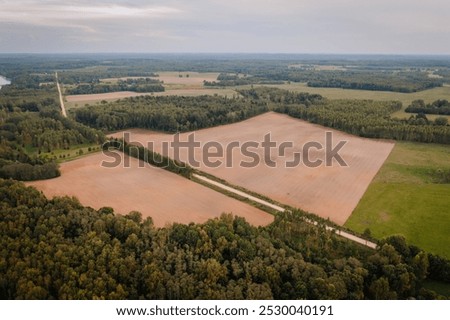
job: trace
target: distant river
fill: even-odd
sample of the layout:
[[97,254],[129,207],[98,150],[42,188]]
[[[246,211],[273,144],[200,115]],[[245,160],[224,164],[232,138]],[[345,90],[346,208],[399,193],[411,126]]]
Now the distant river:
[[7,85],[12,83],[11,82],[2,76],[0,74],[0,89],[3,85]]

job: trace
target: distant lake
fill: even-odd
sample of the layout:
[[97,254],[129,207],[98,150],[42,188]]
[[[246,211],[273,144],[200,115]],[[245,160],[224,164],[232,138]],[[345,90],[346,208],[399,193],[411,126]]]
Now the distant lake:
[[11,82],[2,76],[0,74],[0,89],[3,85],[7,85],[11,84]]

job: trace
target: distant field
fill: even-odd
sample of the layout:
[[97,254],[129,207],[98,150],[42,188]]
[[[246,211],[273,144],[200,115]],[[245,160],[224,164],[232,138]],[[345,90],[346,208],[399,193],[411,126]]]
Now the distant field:
[[209,73],[187,72],[155,72],[160,76],[154,78],[164,82],[165,87],[168,89],[177,89],[184,88],[182,89],[195,88],[203,88],[203,81],[216,81],[219,73]]
[[[123,92],[115,92],[99,94],[73,95],[69,95],[65,97],[67,102],[66,107],[67,109],[84,106],[86,104],[96,104],[103,100],[108,101],[113,101],[124,98],[148,95],[157,96],[171,96],[175,95],[184,96],[217,95],[231,97],[238,94],[234,89],[207,88],[203,86],[203,81],[215,81],[219,74],[217,73],[180,72],[156,72],[160,76],[156,78],[164,82],[165,92],[147,93],[140,93],[127,91]],[[100,81],[113,83],[118,81],[119,79],[138,78],[140,77],[124,77],[122,78],[113,78],[103,79]]]
[[345,225],[355,231],[362,232],[369,227],[373,236],[380,238],[394,234],[403,234],[410,243],[417,245],[426,250],[450,258],[449,234],[450,226],[450,184],[441,184],[433,183],[433,179],[426,173],[434,169],[450,169],[450,147],[439,145],[399,142],[397,144]]
[[156,96],[175,96],[173,95],[185,96],[217,95],[231,97],[238,94],[237,92],[231,89],[209,89],[206,88],[202,89],[180,89],[168,90],[164,92],[150,93],[122,92],[117,92],[100,94],[80,95],[70,95],[65,97],[67,102],[65,105],[67,109],[82,107],[86,104],[94,105],[104,100],[107,101],[114,101],[125,98],[149,95]]
[[[172,90],[171,86],[175,87],[194,88],[203,88],[203,81],[216,81],[219,73],[212,73],[186,72],[169,72],[163,71],[155,73],[159,76],[157,77],[150,77],[164,82],[165,86]],[[134,79],[140,79],[146,77],[122,77],[120,78],[111,78],[101,79],[101,82],[114,83],[119,80]]]
[[[235,150],[209,160],[213,162],[219,159],[223,164],[215,168],[208,167],[202,159],[203,154],[201,148],[196,149],[195,159],[200,161],[199,169],[234,184],[266,196],[282,203],[303,209],[340,224],[344,224],[393,147],[393,143],[364,139],[312,124],[280,114],[270,112],[242,122],[198,131],[195,133],[196,140],[204,144],[211,141],[217,142],[225,149],[230,143],[259,142],[259,148],[250,149],[258,154],[259,161],[255,168],[243,168],[240,161],[252,162],[252,159]],[[348,163],[349,167],[341,167],[335,162],[327,168],[324,164],[316,168],[308,168],[303,163],[291,168],[286,168],[286,162],[294,159],[293,152],[299,152],[305,143],[314,141],[325,145],[325,134],[328,130],[333,133],[333,147],[341,140],[349,141],[340,152],[342,158]],[[273,140],[279,143],[293,141],[294,148],[285,149],[285,155],[281,156],[273,150],[271,158],[276,164],[275,169],[264,164],[261,143],[267,133],[271,133]],[[146,146],[148,141],[154,141],[154,151],[162,153],[162,142],[173,141],[173,135],[160,134],[144,130],[127,130],[131,132],[130,142],[139,142]],[[310,160],[324,159],[324,150],[314,150],[309,151],[312,156]],[[185,162],[188,156],[185,148],[180,153],[180,159]],[[226,164],[226,154],[233,156],[227,168]],[[181,141],[185,141],[189,133],[181,134]],[[115,137],[121,137],[122,133],[116,133]],[[173,152],[169,152],[169,156],[174,157]],[[213,147],[210,152],[216,151]]]
[[55,179],[26,183],[43,191],[47,197],[70,195],[77,197],[83,205],[98,209],[104,206],[111,206],[117,213],[126,214],[133,210],[141,212],[144,217],[152,217],[156,226],[160,227],[173,222],[185,223],[196,222],[201,223],[213,218],[218,217],[224,212],[230,212],[243,217],[250,223],[256,225],[267,225],[273,221],[273,216],[249,205],[221,194],[201,185],[164,170],[147,165],[143,168],[138,167],[139,161],[134,158],[128,158],[130,162],[130,168],[125,168],[121,165],[114,168],[105,168],[100,165],[103,160],[111,163],[112,159],[101,153],[97,153],[72,161],[61,164],[62,175]]

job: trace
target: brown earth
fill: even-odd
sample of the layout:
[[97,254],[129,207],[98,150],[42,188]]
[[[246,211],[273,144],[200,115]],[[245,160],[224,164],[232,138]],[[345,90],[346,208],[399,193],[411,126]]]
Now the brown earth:
[[[202,147],[195,150],[194,157],[201,164],[190,163],[201,170],[234,184],[281,202],[316,214],[342,225],[348,218],[365,192],[368,186],[395,145],[389,142],[366,139],[357,137],[280,114],[270,112],[239,123],[201,130],[195,132],[195,140],[201,142]],[[291,161],[294,157],[294,152],[300,152],[306,142],[317,142],[324,146],[326,132],[331,132],[333,149],[340,141],[347,141],[346,145],[340,150],[339,154],[348,166],[340,166],[334,159],[331,166],[321,165],[315,168],[309,167],[302,163],[292,168],[286,168],[286,161]],[[173,135],[150,132],[138,129],[132,129],[130,139],[131,143],[138,142],[147,147],[150,140],[155,144],[149,147],[162,154],[162,142],[173,141]],[[269,167],[263,160],[263,151],[261,143],[267,133],[271,133],[271,139],[279,144],[290,140],[294,147],[285,149],[284,157],[272,149],[271,158],[276,164],[275,168]],[[252,168],[242,168],[242,161],[251,162],[252,158],[245,156],[236,149],[226,153],[226,147],[233,141],[241,143],[252,141],[260,143],[258,148],[248,148],[260,157],[257,165]],[[218,142],[224,151],[223,156],[208,159],[212,162],[219,160],[222,164],[214,168],[206,165],[202,149],[205,143],[212,141]],[[310,149],[310,161],[325,159],[325,150]],[[189,162],[186,149],[182,149],[179,157],[181,161]],[[233,155],[229,163],[231,167],[226,167],[226,155]],[[185,133],[180,136],[180,141],[186,141],[189,133]],[[172,148],[168,156],[175,157]],[[117,133],[113,136],[120,137],[123,133]],[[209,152],[214,152],[216,148],[210,148]]]
[[250,223],[254,225],[267,225],[273,221],[273,216],[249,205],[228,197],[201,185],[162,169],[153,167],[119,153],[123,157],[129,161],[130,165],[127,169],[122,165],[112,168],[101,167],[102,161],[110,162],[114,159],[101,153],[97,153],[72,161],[61,164],[62,175],[55,179],[26,183],[44,192],[47,197],[62,196],[66,195],[77,197],[83,205],[90,206],[96,209],[106,206],[112,207],[117,213],[126,214],[133,210],[141,212],[144,217],[152,217],[155,225],[161,227],[172,222],[185,223],[196,222],[200,223],[219,216],[224,212],[231,213],[243,217]]

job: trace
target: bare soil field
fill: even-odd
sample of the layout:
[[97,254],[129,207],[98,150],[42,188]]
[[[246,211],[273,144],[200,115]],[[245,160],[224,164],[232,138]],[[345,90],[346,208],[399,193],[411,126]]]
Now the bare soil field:
[[[187,162],[203,171],[237,185],[266,196],[282,203],[297,207],[331,220],[340,225],[344,224],[364,194],[368,186],[392,150],[394,143],[365,139],[357,137],[280,114],[270,112],[242,122],[203,130],[195,132],[195,140],[201,142],[201,147],[195,149],[194,158],[200,165],[188,161],[188,153],[186,148],[180,150],[179,160]],[[309,149],[310,161],[325,160],[326,132],[332,132],[332,149],[341,141],[348,141],[338,153],[346,163],[348,167],[340,166],[334,159],[329,167],[324,164],[314,168],[306,166],[304,162],[290,168],[286,167],[286,162],[294,160],[294,153],[301,152],[306,142],[317,142],[325,147],[321,150]],[[160,153],[164,153],[162,147],[163,142],[172,142],[175,136],[133,129],[129,139],[132,144],[138,142]],[[275,167],[270,167],[264,160],[264,150],[261,145],[264,135],[271,133],[271,140],[279,145],[284,142],[292,142],[293,147],[284,149],[284,157],[281,149],[272,149],[271,160],[275,163]],[[237,147],[227,153],[226,148],[232,142],[241,144],[254,141],[260,146],[246,149],[257,155],[258,160],[253,168],[242,167],[242,162],[253,162],[254,158],[242,154]],[[224,151],[223,155],[209,158],[210,162],[221,161],[221,164],[215,167],[208,166],[205,160],[204,144],[211,141],[218,142]],[[180,141],[187,141],[189,133],[185,133],[180,136]],[[174,158],[172,147],[167,154]],[[120,132],[113,135],[120,138],[124,135]],[[217,150],[213,147],[207,151],[213,153]],[[231,157],[227,164],[227,156]],[[147,143],[153,141],[153,146]]]
[[[143,163],[134,158],[128,158],[130,166],[126,168],[122,165],[112,168],[101,167],[102,161],[112,162],[112,158],[101,153],[97,153],[72,161],[61,164],[62,175],[54,179],[26,183],[44,192],[47,197],[62,196],[66,195],[77,197],[83,205],[90,206],[96,209],[106,206],[113,207],[116,213],[126,214],[133,210],[141,212],[144,217],[152,217],[155,225],[161,227],[173,222],[184,223],[196,222],[200,223],[219,216],[224,212],[231,213],[243,217],[250,223],[254,225],[267,225],[273,221],[273,216],[249,205],[226,196],[201,185],[164,170]],[[139,167],[140,163],[145,167]]]

